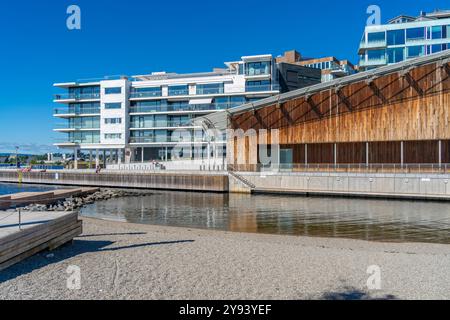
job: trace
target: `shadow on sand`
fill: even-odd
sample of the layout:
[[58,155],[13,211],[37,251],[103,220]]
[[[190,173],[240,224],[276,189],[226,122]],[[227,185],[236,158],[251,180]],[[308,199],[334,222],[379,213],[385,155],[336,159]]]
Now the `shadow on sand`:
[[[22,275],[27,274],[51,264],[57,263],[83,254],[95,252],[111,252],[137,248],[141,248],[176,244],[193,243],[195,240],[185,240],[161,242],[151,242],[118,247],[109,247],[116,243],[112,241],[105,241],[83,240],[83,237],[78,237],[70,246],[69,244],[61,247],[53,252],[44,251],[29,258],[0,272],[0,283],[14,279]],[[102,235],[90,235],[90,237],[100,236]],[[126,235],[124,234],[109,234],[112,235]]]

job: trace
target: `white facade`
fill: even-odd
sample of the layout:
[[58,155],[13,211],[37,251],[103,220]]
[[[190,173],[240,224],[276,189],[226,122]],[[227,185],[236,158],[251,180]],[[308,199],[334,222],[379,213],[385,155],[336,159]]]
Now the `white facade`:
[[[94,152],[98,156],[109,154],[109,160],[118,163],[124,162],[167,161],[173,158],[173,148],[182,144],[193,148],[192,153],[208,151],[215,156],[225,153],[225,145],[224,141],[215,143],[216,150],[211,150],[201,127],[195,126],[194,119],[200,116],[272,96],[280,93],[277,65],[271,55],[243,57],[241,61],[226,63],[226,68],[207,73],[185,74],[178,74],[161,72],[131,77],[120,77],[116,79],[103,79],[98,81],[58,83],[53,86],[69,91],[63,94],[56,95],[54,102],[65,105],[55,110],[55,117],[64,122],[54,130],[63,134],[67,137],[55,144],[61,148],[69,148],[75,151],[80,150]],[[217,150],[217,144],[221,144],[221,151]]]

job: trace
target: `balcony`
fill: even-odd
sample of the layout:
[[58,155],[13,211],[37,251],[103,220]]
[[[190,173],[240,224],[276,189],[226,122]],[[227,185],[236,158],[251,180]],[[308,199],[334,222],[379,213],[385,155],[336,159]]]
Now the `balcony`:
[[205,138],[195,137],[188,137],[190,136],[182,137],[173,137],[169,136],[165,137],[147,136],[149,137],[132,137],[130,138],[130,142],[131,144],[142,143],[201,143],[205,142]]
[[372,59],[365,61],[367,60],[362,60],[360,61],[360,65],[361,67],[376,66],[380,66],[385,65],[387,64],[387,60],[384,56],[384,58]]
[[54,110],[54,115],[57,116],[66,116],[70,115],[71,116],[92,115],[99,115],[100,113],[100,107],[96,108],[58,108]]
[[188,96],[189,94],[189,90],[187,89],[175,89],[171,90],[169,87],[169,96]]
[[59,123],[55,125],[55,130],[58,131],[99,131],[100,129],[100,125],[99,123],[93,124],[77,124],[63,123]]
[[246,92],[279,92],[280,90],[280,86],[278,85],[250,85],[252,86],[247,85],[246,88]]
[[212,111],[219,110],[213,105],[193,105],[185,104],[187,105],[167,106],[161,106],[157,107],[153,106],[138,106],[130,107],[129,111],[131,114],[136,113],[153,113],[176,112],[189,112],[208,111]]
[[360,49],[368,49],[383,48],[387,46],[387,41],[385,40],[380,40],[378,41],[372,41],[367,43],[363,42],[360,43]]
[[162,91],[150,91],[146,92],[142,91],[144,92],[131,92],[130,94],[130,98],[140,98],[157,97],[161,97],[162,95]]
[[100,144],[100,136],[94,136],[92,137],[88,137],[77,139],[79,138],[74,138],[58,139],[56,140],[55,145],[60,146],[75,146],[83,144]]
[[165,121],[158,122],[154,122],[149,124],[141,123],[133,123],[130,128],[132,130],[138,130],[156,128],[175,128],[173,129],[184,127],[191,127],[193,126],[192,121],[192,119],[191,119],[187,121],[169,121],[163,122]]
[[198,96],[199,95],[209,95],[220,94],[224,94],[224,88],[222,87],[219,87],[215,88],[197,88],[196,92]]
[[100,93],[77,94],[76,94],[67,93],[65,94],[58,94],[54,95],[54,101],[71,100],[79,101],[82,100],[100,100]]

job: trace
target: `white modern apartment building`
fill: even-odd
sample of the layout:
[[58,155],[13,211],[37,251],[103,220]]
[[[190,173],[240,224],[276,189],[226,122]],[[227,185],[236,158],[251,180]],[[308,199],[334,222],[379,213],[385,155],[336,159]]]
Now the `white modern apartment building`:
[[[55,110],[54,116],[63,122],[54,130],[60,132],[63,138],[55,145],[61,148],[71,149],[77,154],[80,149],[96,159],[105,159],[111,163],[125,163],[157,161],[169,161],[175,157],[189,158],[200,152],[208,152],[208,142],[201,126],[196,126],[194,119],[221,110],[269,97],[294,88],[299,88],[320,82],[320,73],[313,69],[286,64],[277,64],[272,55],[244,56],[240,61],[225,63],[226,67],[205,73],[183,74],[160,72],[130,77],[123,76],[116,79],[107,78],[100,80],[57,83],[53,86],[63,89],[64,93],[55,95],[54,102],[63,105]],[[190,152],[186,154],[175,154],[174,146],[186,145]],[[220,145],[220,157],[226,152],[224,141],[215,141],[215,145]],[[289,88],[284,90],[280,86],[280,80],[284,84],[289,80]]]
[[423,12],[417,17],[402,15],[392,19],[385,25],[366,26],[359,48],[359,69],[362,71],[373,69],[382,66],[397,63],[406,60],[428,55],[450,49],[450,11],[441,11],[430,13]]

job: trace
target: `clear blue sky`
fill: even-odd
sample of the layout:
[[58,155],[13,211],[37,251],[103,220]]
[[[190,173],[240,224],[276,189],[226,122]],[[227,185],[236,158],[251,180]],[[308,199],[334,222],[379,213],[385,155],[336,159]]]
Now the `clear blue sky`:
[[[157,71],[188,72],[207,71],[215,67],[223,67],[222,62],[238,59],[243,55],[271,53],[277,55],[294,48],[306,56],[314,57],[331,55],[357,62],[357,48],[367,19],[366,8],[373,3],[381,6],[383,22],[401,13],[417,15],[420,10],[431,11],[437,8],[449,9],[448,0],[383,0],[373,1],[359,0],[273,1],[251,0],[204,1],[98,0],[18,0],[0,2],[0,70],[1,74],[0,119],[0,152],[11,151],[14,145],[21,145],[24,152],[46,152],[58,135],[51,130],[55,121],[52,117],[52,95],[58,91],[51,86],[55,82],[122,74],[132,75]],[[73,3],[80,6],[82,13],[82,31],[69,31],[66,27],[66,8]]]

